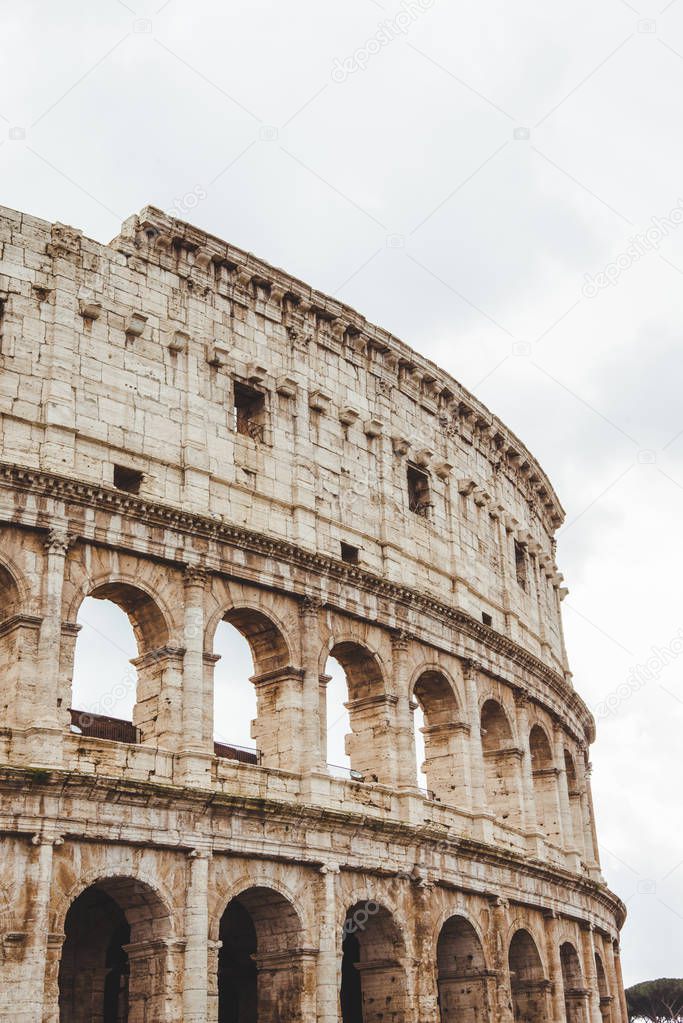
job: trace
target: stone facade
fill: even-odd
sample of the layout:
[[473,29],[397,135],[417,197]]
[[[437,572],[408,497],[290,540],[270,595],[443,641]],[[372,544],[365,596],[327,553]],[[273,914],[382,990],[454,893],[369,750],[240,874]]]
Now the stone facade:
[[[0,214],[0,563],[2,684],[0,746],[0,1018],[18,1023],[217,1023],[537,1023],[627,1023],[617,944],[625,908],[603,883],[598,860],[587,754],[595,723],[572,685],[563,643],[554,534],[564,515],[548,479],[521,442],[459,383],[359,314],[232,246],[147,207],[105,246],[70,228],[4,209]],[[86,596],[114,601],[129,615],[138,645],[137,694],[132,723],[79,714],[70,701],[79,609]],[[240,630],[251,648],[258,706],[252,734],[261,759],[213,744],[214,633],[224,619]],[[343,666],[348,684],[350,778],[333,777],[327,769],[325,711],[328,654]],[[423,710],[427,790],[418,788],[413,717],[417,705]]]

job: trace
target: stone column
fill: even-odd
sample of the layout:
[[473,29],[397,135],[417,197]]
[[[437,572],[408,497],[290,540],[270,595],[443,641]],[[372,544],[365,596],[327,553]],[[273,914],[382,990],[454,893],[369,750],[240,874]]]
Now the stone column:
[[320,633],[319,620],[323,605],[321,601],[307,596],[300,605],[301,653],[303,670],[302,689],[303,714],[301,740],[302,741],[301,764],[302,773],[309,774],[313,771],[325,770],[326,765],[326,750],[322,745],[322,727],[321,686],[319,670],[320,642]]
[[474,814],[482,814],[485,810],[484,763],[481,730],[481,721],[479,703],[479,695],[477,681],[477,665],[472,661],[465,661],[463,664],[467,704],[466,712],[470,726],[469,743],[470,754],[471,800],[471,809]]
[[520,765],[520,794],[522,826],[527,833],[538,833],[533,777],[529,739],[528,705],[529,701],[528,695],[520,690],[516,690],[514,694],[516,709],[518,744],[522,754]]
[[317,960],[317,980],[316,984],[317,1004],[316,1023],[338,1023],[339,1013],[339,995],[341,979],[341,934],[337,919],[337,884],[340,871],[338,863],[330,863],[320,868],[319,901],[319,952]]
[[185,896],[185,939],[183,993],[183,1023],[206,1023],[208,1007],[208,932],[209,928],[208,889],[209,865],[211,856],[210,851],[195,849],[188,854],[189,874],[188,884]]
[[613,1005],[618,1008],[620,1016],[620,1023],[628,1023],[629,1019],[624,986],[620,958],[620,949],[618,943],[612,943],[612,950],[610,958],[616,979],[616,988],[614,992],[614,1000]]
[[[257,701],[257,716],[252,726],[252,737],[261,753],[263,766],[301,774],[304,758],[304,670],[291,666],[287,666],[257,675],[252,676],[251,680],[256,689]],[[314,739],[310,735],[305,741],[315,741],[319,735],[319,729]],[[318,679],[316,673],[316,702],[318,695]]]
[[29,736],[28,754],[32,762],[60,765],[62,756],[60,735],[68,719],[67,708],[60,709],[58,705],[60,694],[60,649],[62,625],[62,596],[66,555],[73,539],[64,528],[51,528],[48,533],[44,546],[46,552],[43,582],[43,617],[39,632],[36,675],[32,694],[26,694],[29,699],[23,704],[28,707],[32,718],[27,721]]
[[[184,615],[181,708],[181,733],[179,739],[179,760],[182,777],[185,783],[206,785],[210,784],[213,749],[212,734],[206,735],[207,711],[205,705],[206,698],[204,648],[205,617],[204,608],[206,573],[203,567],[198,565],[188,565],[184,574]],[[209,719],[213,722],[212,707]]]
[[577,780],[579,785],[583,828],[584,832],[583,838],[587,863],[595,871],[599,871],[599,863],[597,851],[597,839],[594,824],[594,819],[589,777],[590,771],[590,766],[587,761],[587,748],[584,744],[579,750],[579,755],[576,759]]
[[512,995],[510,985],[508,954],[506,940],[508,929],[509,904],[506,899],[494,896],[491,911],[491,930],[490,934],[491,960],[494,972],[495,992],[491,1021],[497,1023],[513,1023]]
[[591,780],[592,768],[592,764],[588,761],[585,768],[585,788],[588,817],[588,843],[593,855],[593,861],[598,872],[600,872],[600,860],[593,801]]
[[31,840],[35,851],[27,871],[27,887],[29,902],[25,924],[26,943],[22,970],[18,980],[18,992],[12,1003],[16,1011],[14,1017],[16,1023],[41,1023],[45,1013],[45,985],[49,935],[49,917],[52,877],[53,847],[64,843],[61,837],[35,834]]
[[398,754],[396,768],[398,788],[413,789],[418,787],[419,780],[417,775],[414,727],[414,711],[408,691],[407,666],[407,655],[409,640],[407,633],[401,631],[392,634],[392,669],[394,693],[398,700],[395,710],[395,738]]
[[594,928],[591,923],[582,928],[581,932],[583,960],[583,970],[585,978],[585,985],[588,992],[588,1011],[590,1023],[602,1023],[602,1016],[600,1008],[600,995],[598,987],[597,974],[595,962],[595,951],[593,935]]
[[552,1023],[565,1023],[566,1019],[564,988],[560,951],[559,928],[559,919],[556,913],[551,911],[546,914],[545,934],[546,938],[546,951],[551,989]]
[[184,640],[182,712],[182,748],[191,751],[205,751],[205,745],[203,741],[204,653],[204,600],[206,573],[202,567],[189,565],[185,570],[184,581]]
[[564,753],[564,738],[562,726],[559,721],[553,721],[553,742],[554,756],[558,771],[557,781],[559,802],[562,845],[566,852],[577,852],[573,834],[573,826],[567,776]]

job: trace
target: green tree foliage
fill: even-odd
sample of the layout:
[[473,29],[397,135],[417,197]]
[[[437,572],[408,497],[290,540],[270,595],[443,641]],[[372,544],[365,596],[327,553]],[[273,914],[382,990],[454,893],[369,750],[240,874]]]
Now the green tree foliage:
[[626,996],[630,1023],[678,1023],[683,1023],[683,979],[662,979],[639,983],[626,990]]

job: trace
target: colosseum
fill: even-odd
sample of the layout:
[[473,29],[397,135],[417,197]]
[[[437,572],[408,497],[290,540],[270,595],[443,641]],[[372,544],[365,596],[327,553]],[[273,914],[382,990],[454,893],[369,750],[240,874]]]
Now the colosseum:
[[[595,721],[572,686],[559,611],[566,590],[554,556],[563,510],[543,470],[510,430],[448,374],[348,307],[209,234],[147,206],[106,246],[75,229],[5,209],[0,212],[0,478],[3,705],[1,742],[0,1018],[25,1023],[628,1023],[618,953],[625,906],[607,889],[599,865],[587,755]],[[114,603],[128,616],[137,643],[135,704],[130,721],[84,710],[71,699],[80,606],[89,597]],[[216,631],[227,621],[249,644],[256,711],[248,750],[215,740],[213,695]],[[339,665],[346,683],[348,771],[331,770],[326,723],[329,657]]]

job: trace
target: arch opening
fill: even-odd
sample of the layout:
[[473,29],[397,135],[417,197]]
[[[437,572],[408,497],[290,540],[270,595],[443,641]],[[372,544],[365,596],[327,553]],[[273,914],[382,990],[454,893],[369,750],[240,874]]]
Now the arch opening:
[[534,725],[530,732],[529,743],[537,825],[540,832],[552,842],[559,844],[561,836],[558,778],[549,741],[544,729],[538,725]]
[[[355,780],[390,781],[392,760],[390,727],[387,721],[387,704],[383,672],[376,656],[359,644],[348,641],[336,643],[330,650],[325,670],[330,679],[325,717],[327,721],[327,758],[334,772],[335,759]],[[343,727],[348,729],[343,739],[343,753],[340,740]]]
[[126,1023],[145,1018],[162,1018],[166,996],[164,989],[167,951],[165,939],[171,933],[170,916],[160,897],[145,884],[130,878],[103,879],[89,887],[72,902],[65,919],[65,938],[61,956],[58,977],[60,1023],[90,1023],[95,1020],[105,1023]]
[[518,827],[521,822],[521,786],[519,750],[514,748],[512,732],[506,713],[500,703],[490,698],[482,705],[481,718],[482,746],[484,762],[484,778],[486,798],[489,809],[506,823]]
[[177,732],[178,722],[174,720],[172,704],[160,698],[169,660],[169,630],[163,613],[149,594],[128,583],[112,582],[95,587],[82,601],[77,620],[80,627],[73,654],[73,672],[70,701],[72,730],[100,739],[107,739],[130,743],[164,740]]
[[228,902],[220,923],[219,936],[222,943],[218,959],[218,1023],[278,1023],[285,1019],[297,1023],[304,1023],[302,1000],[304,985],[304,968],[301,946],[301,925],[297,914],[290,902],[280,893],[265,887],[253,887]]
[[408,1016],[404,967],[402,961],[405,951],[404,942],[392,914],[384,907],[372,901],[358,903],[348,910],[343,930],[340,1002],[342,1023],[402,1023]]
[[530,933],[524,929],[520,929],[513,936],[509,949],[508,960],[514,1019],[518,1023],[548,1023],[549,1018],[548,1007],[548,982],[544,976],[542,961],[535,943]]
[[416,708],[415,715],[416,747],[419,771],[424,775],[427,791],[440,801],[453,805],[465,804],[466,788],[463,779],[465,759],[467,754],[463,730],[459,723],[459,710],[457,698],[449,681],[441,672],[430,670],[422,673],[416,681],[413,691]]
[[611,1006],[612,1000],[610,996],[606,973],[602,959],[599,953],[595,951],[595,966],[599,997],[600,1001],[599,1003],[602,1020],[606,1023],[611,1023]]
[[[287,769],[291,767],[291,740],[284,744],[282,710],[287,701],[283,696],[286,686],[300,685],[290,665],[289,647],[283,633],[268,615],[256,609],[241,607],[227,610],[216,628],[213,648],[217,663],[213,669],[213,732],[214,752],[220,757],[248,764]],[[210,680],[206,688],[211,689]]]
[[560,947],[560,956],[566,1018],[567,1023],[586,1023],[587,993],[584,986],[582,971],[578,955],[574,946],[569,942],[565,942]]
[[438,1000],[441,1023],[460,1023],[464,1020],[483,1020],[489,1018],[489,1001],[486,978],[486,968],[482,945],[472,924],[462,916],[452,916],[443,925],[437,943],[437,974]]

